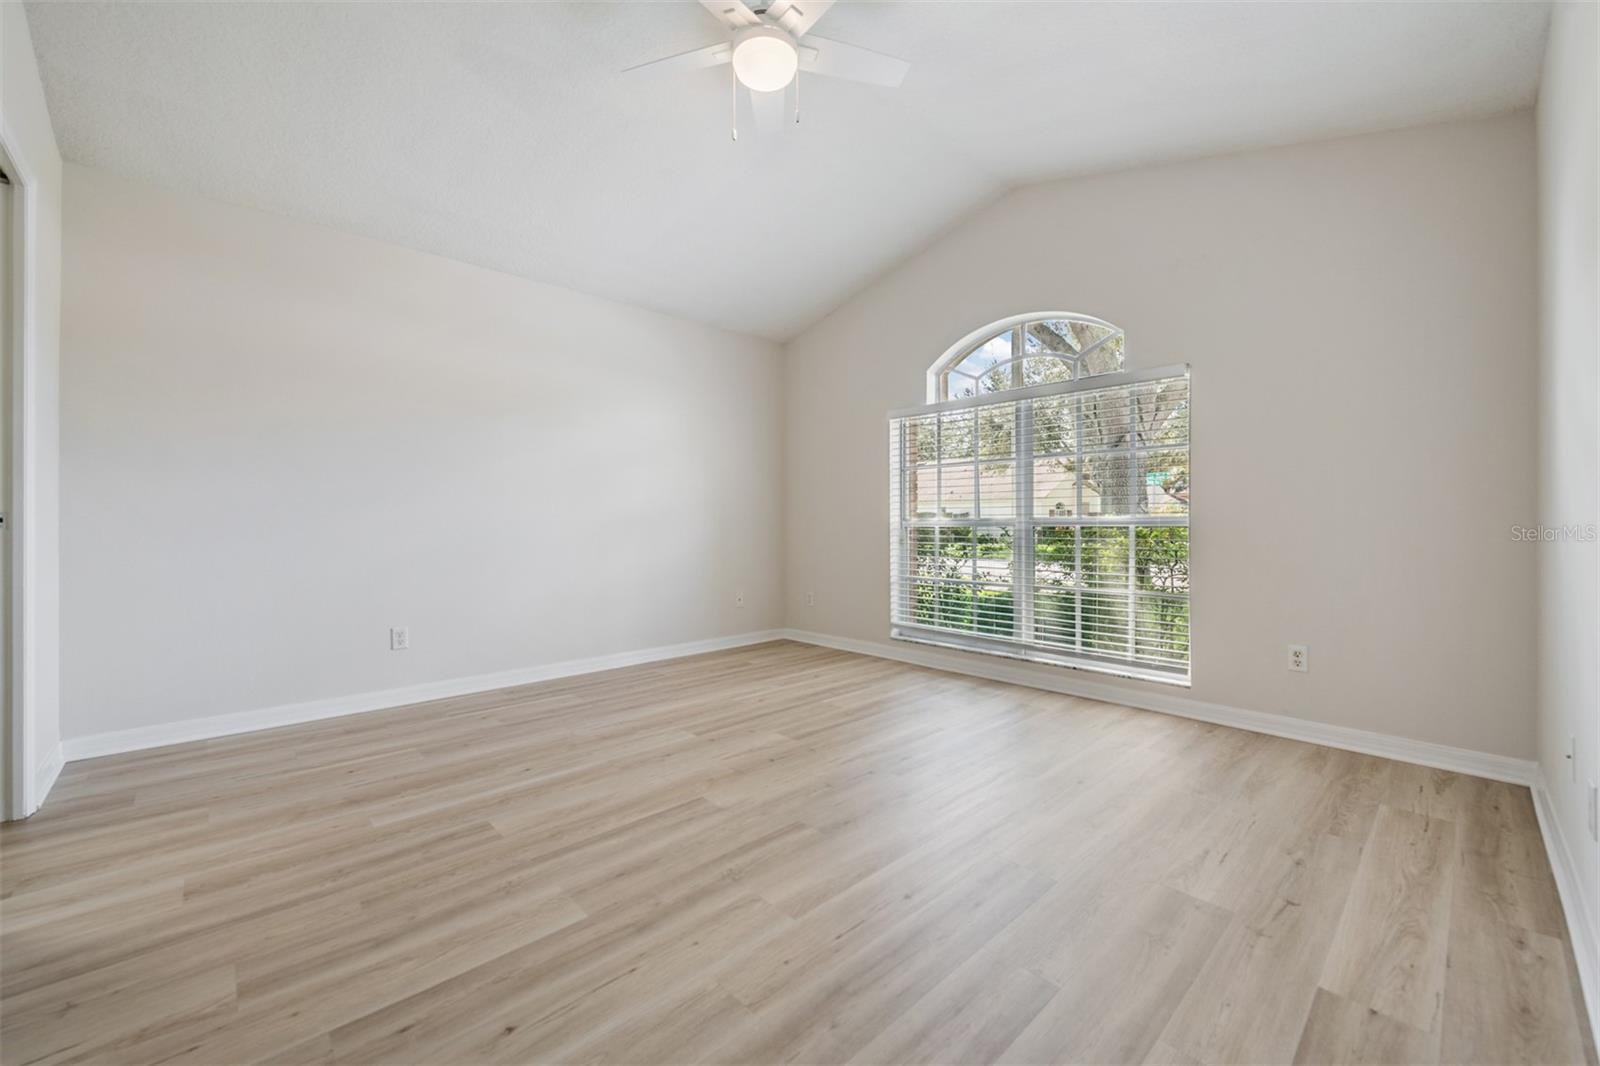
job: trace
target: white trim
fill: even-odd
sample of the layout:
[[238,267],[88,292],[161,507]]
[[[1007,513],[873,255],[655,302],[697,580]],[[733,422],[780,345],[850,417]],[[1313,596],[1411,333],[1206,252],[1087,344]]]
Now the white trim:
[[36,700],[35,638],[36,610],[36,524],[33,519],[37,493],[35,436],[37,432],[35,384],[37,368],[35,296],[37,292],[35,270],[37,185],[30,165],[17,151],[19,141],[0,114],[0,154],[6,159],[14,196],[11,237],[18,254],[12,265],[13,306],[12,369],[13,402],[12,499],[7,519],[11,552],[11,603],[0,607],[10,611],[12,709],[10,791],[4,799],[4,817],[17,820],[31,815],[42,803],[49,786],[38,773],[34,755]]
[[68,739],[62,745],[67,762],[316,721],[512,687],[560,678],[768,642],[780,638],[779,630],[755,632],[603,655],[493,673],[425,683],[404,687],[288,704],[216,716],[211,716]]
[[[1192,365],[1186,362],[1151,368],[1118,371],[1071,380],[1003,390],[977,396],[938,401],[890,410],[886,416],[891,419],[912,418],[941,412],[964,411],[993,405],[1013,404],[1024,400],[1114,389],[1176,377],[1190,377]],[[1137,446],[1130,442],[1130,446],[1087,449],[1091,453],[1121,453]],[[1145,445],[1137,450],[1164,450],[1162,445]]]
[[1585,898],[1582,880],[1578,877],[1576,864],[1562,829],[1541,767],[1532,788],[1535,809],[1564,914],[1587,1012],[1591,1035],[1600,1044],[1600,930],[1595,927],[1591,916],[1595,913],[1592,902]]
[[1033,670],[1023,669],[1000,658],[933,649],[927,646],[854,639],[788,628],[781,633],[786,639],[851,652],[1183,717],[1247,730],[1531,787],[1537,775],[1536,762],[1286,716],[1209,703],[1163,691],[1148,691],[1111,686],[1087,680],[1076,672],[1041,667]]
[[65,761],[64,746],[58,743],[35,771],[34,780],[36,784],[36,796],[39,802],[35,806],[36,811],[53,787],[64,767]]

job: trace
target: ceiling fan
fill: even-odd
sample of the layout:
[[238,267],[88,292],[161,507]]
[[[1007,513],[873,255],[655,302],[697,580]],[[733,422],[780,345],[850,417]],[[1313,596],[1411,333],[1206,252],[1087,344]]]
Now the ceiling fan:
[[[808,35],[810,31],[833,4],[833,0],[755,0],[765,6],[752,7],[743,0],[700,0],[701,5],[729,31],[730,39],[687,52],[626,68],[625,72],[705,69],[730,64],[736,90],[739,84],[755,92],[776,92],[796,83],[796,122],[799,118],[797,74],[803,72],[896,88],[910,68],[905,61],[860,47]],[[736,124],[732,139],[738,137]]]

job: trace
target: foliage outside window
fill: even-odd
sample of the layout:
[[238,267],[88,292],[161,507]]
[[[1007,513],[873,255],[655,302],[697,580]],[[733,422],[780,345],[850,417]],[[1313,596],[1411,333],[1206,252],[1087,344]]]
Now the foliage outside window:
[[1189,674],[1189,389],[1186,369],[1140,374],[1122,373],[1123,333],[1109,323],[1070,315],[1016,322],[934,366],[930,386],[939,403],[891,419],[892,555],[892,618],[897,636],[1051,661],[1184,680]]

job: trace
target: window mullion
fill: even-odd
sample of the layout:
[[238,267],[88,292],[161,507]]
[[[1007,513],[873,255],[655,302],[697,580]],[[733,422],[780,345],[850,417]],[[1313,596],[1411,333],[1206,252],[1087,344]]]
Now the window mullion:
[[1029,642],[1036,640],[1034,615],[1036,570],[1035,564],[1033,460],[1034,414],[1032,401],[1025,401],[1017,405],[1014,456],[1014,497],[1016,501],[1017,522],[1013,535],[1013,592],[1017,606],[1017,636]]
[[[972,524],[967,527],[963,548],[968,554],[966,579],[969,598],[970,623],[974,631],[982,631],[982,607],[980,590],[979,557],[980,551],[978,525]],[[981,482],[982,422],[982,412],[971,409],[968,437],[971,450],[971,486],[972,506],[970,518],[981,521],[983,517],[983,494]]]
[[1128,592],[1127,603],[1128,616],[1127,627],[1128,646],[1130,658],[1136,655],[1136,621],[1137,617],[1136,568],[1137,542],[1137,526],[1131,524],[1128,528],[1128,561],[1127,584]]
[[1127,506],[1130,517],[1128,533],[1127,586],[1127,626],[1128,652],[1130,657],[1136,656],[1136,587],[1137,527],[1135,523],[1137,518],[1138,498],[1143,494],[1142,477],[1136,444],[1138,436],[1138,397],[1136,389],[1129,398],[1127,492]]
[[[1033,640],[1033,580],[1031,444],[1032,407],[1030,401],[1019,401],[1014,409],[1013,428],[1013,498],[1017,522],[1013,527],[1012,585],[1015,635],[1022,640]],[[1010,374],[1012,389],[1026,386],[1023,358],[1026,350],[1025,338],[1027,322],[1016,324],[1012,332],[1012,359]]]
[[[944,417],[941,413],[935,420],[935,482],[936,496],[933,508],[933,513],[936,519],[943,519],[943,472],[944,462],[943,433]],[[942,567],[944,534],[942,526],[934,529],[934,564],[936,572]],[[933,606],[933,616],[936,624],[943,624],[943,605],[936,591]]]
[[896,474],[895,497],[895,525],[892,532],[890,597],[891,621],[902,616],[898,602],[905,597],[906,572],[905,560],[910,534],[907,519],[905,432],[904,423],[891,423],[891,465]]
[[1074,528],[1074,575],[1077,588],[1074,597],[1074,627],[1075,647],[1080,651],[1084,650],[1083,629],[1083,598],[1086,584],[1083,572],[1082,538],[1085,527],[1081,523],[1084,505],[1083,482],[1085,476],[1083,440],[1083,397],[1075,396],[1073,404],[1073,442],[1075,454],[1075,467],[1074,488],[1075,496],[1074,517],[1081,522]]

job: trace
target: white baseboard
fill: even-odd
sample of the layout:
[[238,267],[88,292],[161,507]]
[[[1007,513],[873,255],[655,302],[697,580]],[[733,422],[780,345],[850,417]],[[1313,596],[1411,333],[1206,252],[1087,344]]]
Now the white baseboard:
[[64,745],[57,744],[35,770],[31,790],[33,794],[29,798],[28,810],[24,813],[24,817],[31,815],[41,807],[64,767]]
[[41,799],[65,762],[321,720],[697,654],[784,639],[1180,716],[1237,728],[1530,786],[1538,780],[1535,762],[1367,731],[1205,702],[1163,691],[1144,691],[1098,683],[1072,671],[1032,671],[995,657],[937,649],[921,644],[861,640],[784,628],[636,650],[494,673],[180,721],[68,739],[52,754],[37,776]]
[[1532,789],[1537,817],[1558,890],[1577,965],[1591,1032],[1596,1042],[1600,1044],[1600,933],[1591,917],[1596,913],[1591,902],[1585,898],[1583,883],[1579,878],[1573,853],[1569,847],[1541,769]]
[[66,762],[268,729],[518,686],[532,683],[761,643],[781,638],[779,631],[761,631],[656,647],[371,692],[289,704],[73,738],[64,741],[57,754],[56,773],[60,769],[62,753]]
[[1001,657],[939,649],[916,643],[861,640],[789,628],[780,632],[785,638],[805,643],[1118,704],[1401,761],[1529,786],[1536,780],[1536,762],[1363,730],[1205,702],[1172,693],[1170,689],[1135,690],[1096,682],[1071,669],[1025,668]]

